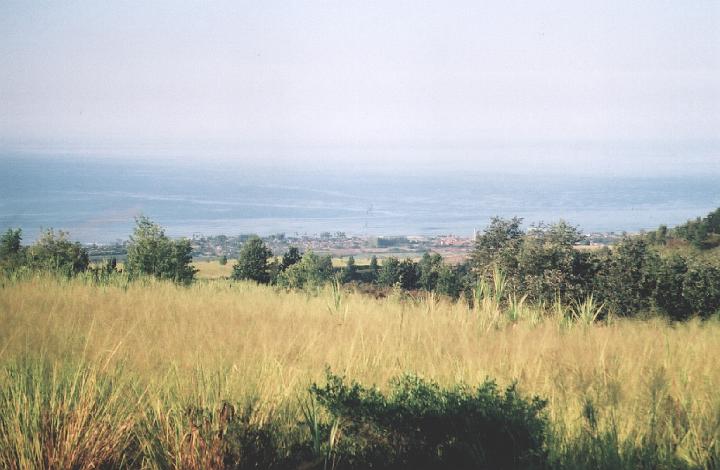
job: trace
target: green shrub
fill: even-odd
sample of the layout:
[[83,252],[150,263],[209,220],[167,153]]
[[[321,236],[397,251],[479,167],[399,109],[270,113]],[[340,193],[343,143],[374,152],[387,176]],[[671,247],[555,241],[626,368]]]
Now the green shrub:
[[243,244],[238,255],[238,261],[233,267],[232,278],[236,280],[252,280],[262,284],[266,284],[270,282],[271,278],[269,267],[269,262],[272,256],[272,252],[258,236],[253,236],[246,240]]
[[51,228],[43,233],[36,243],[27,248],[26,253],[26,263],[30,268],[35,270],[52,271],[69,275],[77,274],[86,270],[90,263],[87,251],[77,242],[71,242],[68,238],[68,234],[62,231],[54,232]]
[[333,272],[333,268],[330,256],[319,256],[311,251],[307,251],[299,262],[293,264],[285,270],[279,273],[277,277],[277,284],[283,287],[294,289],[315,288],[323,285],[332,279]]
[[687,272],[685,274],[682,286],[683,296],[689,305],[693,313],[696,313],[705,318],[720,310],[720,267],[705,261],[696,261],[688,264]]
[[401,278],[400,261],[395,257],[390,256],[384,259],[377,276],[377,282],[380,286],[389,287],[401,282]]
[[660,263],[659,254],[641,237],[626,237],[612,249],[611,253],[601,260],[602,267],[595,280],[595,292],[610,311],[618,315],[629,316],[649,310],[656,284],[655,273]]
[[153,276],[159,279],[167,279],[179,283],[190,283],[193,279],[197,269],[192,267],[192,248],[189,240],[185,239],[177,240],[172,240],[166,236],[163,228],[146,217],[142,216],[136,219],[136,227],[130,239],[125,267],[128,273],[134,277],[145,275]]
[[374,388],[367,388],[355,382],[347,384],[343,378],[327,372],[327,384],[321,387],[316,384],[311,387],[311,393],[341,427],[333,452],[343,468],[392,468],[396,469],[451,468],[455,469],[472,468],[502,469],[521,468],[543,468],[546,462],[545,446],[547,421],[543,413],[546,402],[537,397],[524,399],[513,384],[501,393],[494,381],[489,380],[475,389],[461,384],[445,390],[436,383],[411,375],[404,375],[391,382],[391,388],[387,395]]
[[656,283],[653,298],[655,304],[657,308],[666,313],[674,320],[682,320],[688,318],[692,313],[692,308],[685,297],[683,287],[684,281],[688,268],[686,259],[678,255],[674,255],[666,259],[662,260],[657,270],[656,277]]

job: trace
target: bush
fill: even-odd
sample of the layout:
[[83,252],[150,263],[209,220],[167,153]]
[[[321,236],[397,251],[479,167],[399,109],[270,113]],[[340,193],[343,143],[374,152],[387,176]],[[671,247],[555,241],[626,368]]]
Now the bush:
[[301,260],[280,273],[277,278],[277,284],[284,287],[295,289],[312,288],[322,286],[330,280],[333,274],[332,260],[329,255],[321,257],[308,250],[303,256]]
[[626,237],[612,249],[611,253],[601,260],[602,268],[595,280],[595,292],[612,312],[620,315],[629,316],[649,310],[656,284],[655,274],[660,264],[659,256],[643,237]]
[[131,276],[148,275],[163,279],[167,279],[180,283],[188,283],[192,281],[197,270],[191,266],[192,259],[191,254],[192,250],[189,240],[172,240],[167,237],[162,227],[143,216],[136,219],[136,227],[130,239],[125,267]]
[[688,269],[687,262],[684,258],[678,255],[674,255],[666,259],[662,260],[657,270],[655,288],[653,299],[656,307],[670,316],[673,320],[684,320],[692,314],[692,310],[684,295],[683,288],[684,280]]
[[720,311],[720,267],[711,264],[707,262],[697,261],[689,264],[683,281],[682,288],[684,300],[688,303],[693,313],[696,313],[705,318],[709,317],[714,313]]
[[395,257],[389,257],[384,260],[378,272],[377,282],[380,286],[387,287],[393,286],[401,281],[400,261]]
[[405,468],[412,469],[435,468],[485,468],[489,469],[542,468],[546,462],[545,444],[547,429],[547,420],[543,412],[546,402],[537,397],[528,400],[521,396],[513,384],[501,393],[491,379],[475,389],[461,385],[443,390],[437,383],[411,375],[405,375],[391,382],[391,389],[386,396],[375,388],[366,388],[355,382],[346,384],[343,378],[327,372],[327,384],[321,387],[314,383],[310,392],[341,426],[340,437],[334,445],[335,460],[342,462],[344,468]]
[[68,238],[68,233],[61,231],[55,233],[51,228],[43,233],[39,240],[33,245],[29,247],[26,253],[26,262],[31,269],[51,271],[69,275],[77,274],[86,270],[90,263],[87,251],[77,242],[71,242]]
[[8,229],[2,236],[0,239],[0,268],[4,271],[9,272],[13,271],[23,264],[23,254],[21,245],[22,235],[22,229]]
[[236,264],[233,268],[232,278],[236,280],[252,280],[262,284],[266,284],[270,282],[270,275],[268,263],[272,256],[272,252],[258,236],[253,236],[244,242],[238,256],[238,260]]

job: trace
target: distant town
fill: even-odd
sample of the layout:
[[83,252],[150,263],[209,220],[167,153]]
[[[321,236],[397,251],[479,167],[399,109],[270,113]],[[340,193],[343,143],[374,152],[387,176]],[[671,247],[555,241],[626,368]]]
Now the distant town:
[[[312,250],[318,254],[328,254],[337,258],[352,256],[359,258],[368,258],[374,255],[380,258],[391,256],[402,258],[407,257],[416,257],[426,252],[438,253],[449,261],[461,261],[466,258],[473,248],[474,238],[450,234],[431,236],[366,236],[351,235],[339,232],[323,232],[316,234],[298,234],[290,235],[278,233],[261,238],[276,255],[284,254],[290,246],[296,246],[302,251]],[[253,234],[242,234],[233,236],[221,235],[206,235],[195,233],[191,238],[194,259],[234,258],[242,245]],[[123,259],[127,252],[128,240],[119,240],[114,243],[106,244],[90,244],[86,246],[92,259],[116,258]],[[578,249],[607,246],[611,245],[624,236],[624,232],[586,233],[578,245]]]

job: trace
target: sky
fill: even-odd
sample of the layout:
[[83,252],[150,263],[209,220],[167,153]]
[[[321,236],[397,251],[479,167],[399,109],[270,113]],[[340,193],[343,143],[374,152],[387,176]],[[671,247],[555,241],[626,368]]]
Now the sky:
[[615,168],[673,171],[691,166],[720,172],[720,2],[713,0],[673,1],[654,0],[552,1],[257,1],[179,2],[17,1],[0,1],[0,152],[61,152],[107,156],[203,159],[211,157],[243,161],[418,164],[527,165],[532,168],[582,166],[609,171]]

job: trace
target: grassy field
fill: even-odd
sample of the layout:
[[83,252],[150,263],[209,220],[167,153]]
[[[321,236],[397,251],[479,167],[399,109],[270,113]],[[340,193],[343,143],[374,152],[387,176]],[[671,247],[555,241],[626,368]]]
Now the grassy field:
[[[325,368],[383,389],[391,378],[410,371],[448,386],[457,383],[480,384],[488,375],[504,386],[517,380],[521,393],[545,396],[552,433],[548,449],[559,467],[582,466],[574,458],[596,445],[606,456],[607,468],[634,468],[639,450],[655,452],[665,469],[687,464],[688,468],[716,468],[720,463],[720,325],[716,320],[672,325],[660,320],[612,320],[594,325],[570,320],[571,311],[542,312],[521,306],[511,313],[488,301],[474,309],[431,296],[420,299],[394,297],[378,300],[347,292],[278,292],[269,287],[223,281],[200,282],[186,288],[155,281],[94,285],[81,279],[65,280],[42,276],[18,281],[4,281],[0,293],[0,418],[0,467],[32,468],[38,466],[89,468],[96,464],[90,455],[105,455],[113,465],[150,468],[212,468],[210,444],[188,448],[187,441],[195,429],[182,413],[189,405],[220,411],[225,400],[245,405],[247,422],[298,424],[309,384],[323,381]],[[217,262],[200,265],[202,277],[216,277],[215,266]],[[303,439],[303,429],[287,432],[289,441]]]
[[[196,276],[199,279],[221,279],[230,277],[237,260],[233,259],[228,259],[226,264],[222,265],[216,260],[202,260],[194,261],[191,265],[198,270]],[[340,268],[345,267],[347,263],[347,258],[332,258],[333,267]],[[370,258],[357,258],[355,261],[356,266],[361,267],[370,265]],[[379,259],[377,264],[382,265],[382,259]]]
[[211,260],[193,261],[192,266],[198,270],[196,274],[196,279],[217,279],[228,278],[232,275],[233,267],[236,264],[237,260],[233,259],[228,259],[226,264],[222,265],[216,260]]

